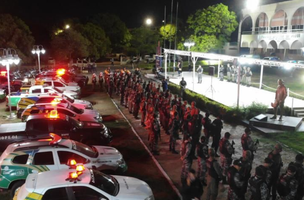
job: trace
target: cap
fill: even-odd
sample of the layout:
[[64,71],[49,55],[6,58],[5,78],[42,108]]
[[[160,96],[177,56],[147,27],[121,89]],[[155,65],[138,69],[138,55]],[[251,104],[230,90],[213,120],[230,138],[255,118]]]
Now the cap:
[[234,160],[233,165],[242,166],[242,161],[240,160]]
[[245,130],[246,133],[251,132],[251,128],[249,127],[248,126]]
[[228,138],[232,135],[228,132],[226,132],[224,136],[226,138]]
[[268,157],[264,159],[264,163],[271,164],[274,162],[269,158]]
[[265,175],[265,171],[260,167],[258,167],[260,166],[256,167],[255,172],[256,175],[260,177],[263,177]]
[[278,150],[282,150],[282,146],[278,143],[279,144],[276,144],[274,148]]

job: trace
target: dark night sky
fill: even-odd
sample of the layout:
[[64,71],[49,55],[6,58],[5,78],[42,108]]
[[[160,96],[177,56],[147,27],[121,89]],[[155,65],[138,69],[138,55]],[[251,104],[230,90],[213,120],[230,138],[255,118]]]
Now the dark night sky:
[[[38,0],[0,0],[0,13],[9,13],[17,16],[23,20],[30,28],[37,42],[41,39],[43,40],[41,34],[47,34],[47,30],[52,27],[56,23],[63,23],[64,19],[69,18],[78,18],[83,19],[93,14],[108,12],[118,15],[122,21],[126,24],[128,28],[133,28],[141,26],[147,16],[149,16],[154,19],[154,26],[160,26],[164,17],[164,6],[167,6],[167,15],[170,15],[171,4],[171,0],[125,0],[121,1],[113,0],[104,1],[100,0]],[[176,9],[176,2],[179,1],[179,13],[178,17],[183,20],[186,20],[189,14],[193,13],[198,9],[202,9],[217,3],[223,3],[229,6],[229,10],[235,10],[243,6],[242,3],[246,0],[178,0],[174,0],[174,14]],[[261,0],[265,3],[277,2],[283,0]],[[170,21],[167,18],[167,23]]]

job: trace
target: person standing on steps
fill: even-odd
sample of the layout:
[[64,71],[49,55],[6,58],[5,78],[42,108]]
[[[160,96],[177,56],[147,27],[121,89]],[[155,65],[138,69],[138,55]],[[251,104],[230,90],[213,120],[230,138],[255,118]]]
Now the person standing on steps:
[[180,80],[180,84],[181,96],[180,94],[181,98],[185,99],[184,98],[184,92],[186,88],[187,84],[187,83],[184,79],[184,78],[183,76],[181,82]]
[[196,70],[198,74],[198,83],[202,83],[202,77],[203,69],[200,64],[197,70]]
[[287,90],[282,79],[278,79],[278,84],[275,97],[275,102],[273,103],[271,103],[271,105],[274,109],[274,116],[270,118],[272,119],[276,119],[277,117],[277,112],[278,106],[280,109],[280,116],[279,121],[283,120],[282,119],[284,108],[284,102],[287,96]]

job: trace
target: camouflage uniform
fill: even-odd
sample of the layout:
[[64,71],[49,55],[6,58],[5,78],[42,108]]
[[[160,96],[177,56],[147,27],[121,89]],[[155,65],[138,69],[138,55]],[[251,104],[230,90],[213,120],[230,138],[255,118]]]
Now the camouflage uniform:
[[216,200],[218,195],[218,189],[219,181],[221,180],[222,176],[222,174],[221,169],[216,159],[212,158],[213,159],[209,158],[210,159],[207,159],[206,163],[208,171],[207,176],[207,195],[206,199],[209,200]]
[[250,178],[249,183],[249,188],[251,192],[251,195],[250,200],[268,200],[269,198],[269,190],[266,182],[263,177],[254,176]]
[[294,176],[288,173],[284,174],[283,173],[279,179],[277,186],[277,190],[280,195],[280,199],[283,200],[294,200],[296,196],[298,186],[298,182]]
[[189,139],[183,142],[181,146],[180,153],[182,162],[181,175],[181,180],[182,186],[185,186],[186,184],[186,179],[188,175],[189,170],[191,169],[192,163],[191,147],[192,148],[191,140]]
[[238,171],[234,166],[231,166],[228,171],[228,184],[229,182],[228,198],[226,199],[231,200],[241,200],[242,198],[242,190],[244,183],[241,175]]
[[199,179],[201,182],[205,182],[206,174],[207,171],[206,160],[208,157],[208,147],[206,143],[205,142],[203,143],[198,143],[196,148],[197,154],[198,160],[197,158],[198,164],[198,170],[197,175]]
[[220,149],[219,147],[220,152],[220,156],[221,166],[223,170],[223,175],[226,176],[227,176],[228,169],[230,166],[232,162],[232,154],[234,153],[234,149],[233,149],[232,145],[227,138],[223,137],[220,141]]
[[242,143],[243,152],[249,150],[252,154],[252,161],[254,156],[253,152],[257,150],[257,148],[252,139],[250,135],[246,133],[244,133],[241,138],[241,145]]

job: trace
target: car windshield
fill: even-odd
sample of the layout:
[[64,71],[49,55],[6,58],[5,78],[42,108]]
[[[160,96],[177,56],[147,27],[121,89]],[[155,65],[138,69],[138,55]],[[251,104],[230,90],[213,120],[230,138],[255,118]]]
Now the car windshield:
[[73,111],[78,114],[82,114],[84,111],[84,110],[76,108],[76,107],[71,104],[68,104],[67,108],[71,110],[72,111]]
[[79,152],[84,154],[88,156],[89,157],[93,158],[97,158],[99,153],[98,152],[96,149],[82,143],[75,141],[73,141],[72,149]]
[[63,98],[67,101],[71,103],[74,103],[76,101],[74,99],[68,96],[64,95],[63,94]]
[[59,93],[63,93],[63,91],[55,87],[53,89]]
[[119,185],[117,181],[114,177],[105,174],[96,170],[91,170],[91,180],[90,184],[100,189],[113,196],[115,196],[118,194],[119,190]]

